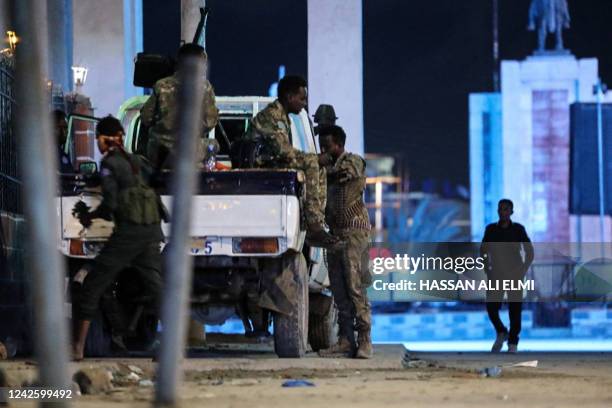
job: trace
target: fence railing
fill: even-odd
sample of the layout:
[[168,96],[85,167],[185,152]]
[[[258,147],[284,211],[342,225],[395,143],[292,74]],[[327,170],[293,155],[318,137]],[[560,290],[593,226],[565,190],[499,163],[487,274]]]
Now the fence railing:
[[0,55],[0,210],[17,214],[22,214],[21,191],[21,181],[16,142],[13,130],[13,116],[15,107],[14,88],[13,62],[11,57]]

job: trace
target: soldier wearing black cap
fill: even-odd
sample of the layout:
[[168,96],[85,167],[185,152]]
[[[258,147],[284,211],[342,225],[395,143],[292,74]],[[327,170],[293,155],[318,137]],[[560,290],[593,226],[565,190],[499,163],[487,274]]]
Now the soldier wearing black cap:
[[75,304],[76,332],[76,340],[73,347],[73,359],[82,360],[89,326],[96,314],[101,297],[113,283],[121,271],[131,266],[138,272],[141,284],[158,307],[162,287],[160,243],[163,238],[161,227],[161,210],[159,197],[145,182],[140,160],[135,156],[128,154],[122,147],[122,139],[124,132],[120,122],[109,115],[98,123],[96,129],[96,137],[99,150],[103,155],[100,172],[103,198],[101,204],[93,211],[83,202],[77,203],[73,213],[85,228],[90,227],[93,219],[100,218],[114,221],[114,230],[102,250],[94,260],[92,269],[82,281],[80,295]]
[[314,122],[317,124],[314,128],[315,134],[320,134],[322,130],[327,126],[331,126],[335,125],[338,118],[332,105],[326,104],[321,104],[317,109],[314,115]]

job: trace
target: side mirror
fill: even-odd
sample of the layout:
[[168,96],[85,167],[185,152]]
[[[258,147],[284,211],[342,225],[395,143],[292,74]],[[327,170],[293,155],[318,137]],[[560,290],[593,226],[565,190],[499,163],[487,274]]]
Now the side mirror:
[[83,162],[79,164],[79,171],[81,174],[88,175],[92,175],[96,174],[98,170],[97,165],[97,163],[93,161],[89,161],[87,162]]

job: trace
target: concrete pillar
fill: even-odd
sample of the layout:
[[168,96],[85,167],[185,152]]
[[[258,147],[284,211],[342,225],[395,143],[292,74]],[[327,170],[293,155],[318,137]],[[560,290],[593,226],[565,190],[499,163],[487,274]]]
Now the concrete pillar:
[[339,118],[338,124],[344,128],[347,134],[347,150],[362,154],[364,149],[363,118],[363,57],[362,34],[362,0],[308,0],[308,71],[309,93],[309,109],[312,115],[319,104],[325,103],[333,105]]
[[181,40],[188,43],[192,41],[198,24],[200,19],[199,7],[204,7],[205,0],[181,0]]
[[69,92],[72,88],[72,75],[71,71],[72,61],[72,0],[47,0],[48,16],[49,43],[48,47],[49,57],[49,79],[53,81],[54,85],[60,85],[64,92]]
[[134,60],[137,54],[143,51],[143,7],[142,0],[123,0],[124,8],[123,12],[124,24],[124,65],[125,69],[124,86],[125,98],[143,94],[143,88],[138,88],[133,86],[134,67]]
[[482,93],[480,94],[470,94],[469,100],[470,176],[471,226],[472,240],[477,242],[481,240],[487,224],[497,220],[497,204],[502,195],[503,180],[502,175],[503,163],[502,158],[501,123],[502,119],[501,104],[501,95],[497,93]]
[[138,94],[141,90],[132,86],[133,72],[133,62],[137,52],[142,51],[142,0],[118,0],[101,2],[93,0],[73,0],[73,20],[74,64],[85,66],[89,69],[87,80],[81,91],[85,95],[91,98],[95,116],[104,116],[108,114],[116,115],[119,107],[128,97]]

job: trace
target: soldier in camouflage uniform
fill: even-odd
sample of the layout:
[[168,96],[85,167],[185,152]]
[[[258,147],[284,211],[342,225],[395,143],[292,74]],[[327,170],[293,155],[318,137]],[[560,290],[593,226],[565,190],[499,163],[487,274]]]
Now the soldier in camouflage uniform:
[[130,266],[137,270],[143,288],[152,299],[155,306],[159,305],[162,287],[160,243],[163,238],[161,227],[161,201],[154,191],[145,184],[143,168],[138,158],[125,152],[122,147],[123,128],[117,119],[109,116],[99,122],[96,129],[96,137],[99,150],[104,155],[101,164],[102,203],[92,212],[84,202],[77,203],[73,212],[85,228],[91,226],[93,219],[99,218],[115,221],[113,232],[93,263],[93,269],[83,276],[74,280],[82,284],[78,298],[75,302],[76,334],[76,341],[73,347],[73,359],[78,360],[83,359],[84,347],[91,320],[95,318],[101,297],[115,281],[119,273]]
[[[322,152],[319,163],[326,166],[328,182],[327,195],[326,220],[333,234],[346,241],[347,245],[345,249],[334,252],[328,251],[328,267],[332,293],[339,312],[339,343],[320,353],[323,355],[333,355],[354,356],[358,358],[370,358],[373,354],[370,334],[371,326],[371,312],[366,290],[371,283],[371,277],[368,270],[368,254],[371,226],[363,198],[363,192],[365,188],[365,160],[357,155],[344,151],[346,135],[341,127],[330,125],[323,129],[319,139]],[[356,348],[354,336],[355,329],[358,335]]]
[[[195,44],[185,44],[179,49],[178,56],[179,71],[171,76],[158,80],[154,87],[152,94],[141,109],[141,124],[149,129],[149,134],[146,153],[147,157],[156,169],[166,167],[170,164],[168,158],[172,156],[177,133],[178,103],[178,94],[180,83],[180,66],[189,58],[200,58],[202,63],[206,63],[206,54],[203,48]],[[204,132],[202,136],[202,141],[198,146],[198,160],[202,161],[205,157],[207,145],[205,135],[216,126],[218,119],[218,111],[215,104],[215,96],[213,88],[208,80],[203,80],[197,84],[204,88],[203,116]]]
[[343,246],[342,242],[328,233],[325,227],[323,208],[325,197],[325,180],[321,175],[317,155],[313,153],[306,153],[293,147],[292,142],[290,113],[298,114],[305,108],[307,101],[306,81],[302,78],[297,76],[287,76],[280,80],[278,88],[278,99],[271,103],[254,117],[247,137],[255,138],[262,137],[266,146],[266,157],[257,157],[257,165],[263,167],[299,169],[305,173],[306,195],[304,206],[305,216],[307,223],[307,241],[313,246],[329,248]]

